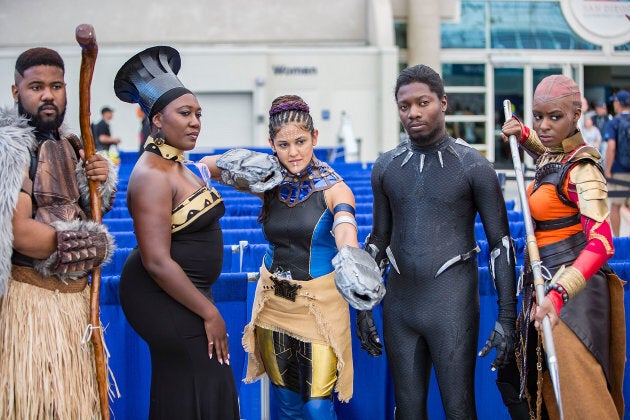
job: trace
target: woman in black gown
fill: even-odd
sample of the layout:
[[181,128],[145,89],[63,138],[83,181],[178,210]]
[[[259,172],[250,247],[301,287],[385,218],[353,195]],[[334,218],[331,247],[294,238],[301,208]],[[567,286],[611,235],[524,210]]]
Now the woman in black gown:
[[133,219],[138,245],[130,254],[122,271],[120,283],[121,305],[130,324],[149,345],[152,365],[151,397],[149,418],[156,419],[239,419],[239,407],[233,374],[229,364],[228,342],[225,322],[212,300],[211,286],[219,276],[222,266],[223,245],[219,219],[225,211],[222,199],[215,189],[205,182],[183,163],[183,151],[193,149],[201,128],[201,109],[195,96],[182,85],[175,75],[179,69],[179,53],[170,47],[152,47],[136,55],[121,68],[116,77],[115,90],[118,97],[125,102],[138,102],[150,118],[154,131],[145,144],[145,152],[139,158],[128,183],[127,204]]

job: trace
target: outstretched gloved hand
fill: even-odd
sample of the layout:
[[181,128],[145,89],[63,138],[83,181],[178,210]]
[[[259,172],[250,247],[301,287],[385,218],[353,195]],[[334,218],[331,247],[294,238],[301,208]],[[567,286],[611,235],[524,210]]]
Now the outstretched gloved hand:
[[361,348],[367,352],[370,356],[377,357],[382,354],[382,346],[373,318],[372,310],[357,310],[357,335],[361,344]]
[[493,371],[499,368],[506,366],[509,362],[511,358],[515,357],[514,352],[517,342],[517,338],[514,326],[509,327],[497,321],[494,328],[484,346],[479,353],[479,356],[484,357],[490,352],[492,348],[496,348],[496,356],[490,367]]

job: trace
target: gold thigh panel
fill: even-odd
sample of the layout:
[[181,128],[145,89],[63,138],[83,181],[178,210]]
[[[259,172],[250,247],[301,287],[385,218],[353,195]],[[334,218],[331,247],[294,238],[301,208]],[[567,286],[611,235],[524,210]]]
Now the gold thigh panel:
[[271,382],[276,385],[281,386],[285,386],[283,378],[278,365],[274,348],[273,331],[257,327],[255,329],[256,338],[260,351],[265,370]]
[[312,378],[310,398],[326,397],[331,394],[337,380],[337,359],[331,347],[323,344],[314,343],[310,343],[312,359],[311,360]]

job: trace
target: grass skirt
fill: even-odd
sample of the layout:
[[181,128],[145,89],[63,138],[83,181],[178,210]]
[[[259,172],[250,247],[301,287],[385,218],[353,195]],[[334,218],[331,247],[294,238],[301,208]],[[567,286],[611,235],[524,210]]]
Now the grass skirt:
[[89,286],[79,293],[58,293],[10,279],[7,292],[0,300],[0,419],[89,419],[100,418],[100,409],[93,350],[90,342],[83,347],[81,343],[84,331],[89,322]]

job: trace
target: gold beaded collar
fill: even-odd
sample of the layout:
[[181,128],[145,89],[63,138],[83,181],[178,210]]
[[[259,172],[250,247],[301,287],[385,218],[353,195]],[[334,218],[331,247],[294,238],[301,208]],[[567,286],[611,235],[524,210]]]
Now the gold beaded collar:
[[149,136],[146,141],[144,146],[144,150],[154,153],[168,160],[172,160],[178,162],[182,162],[184,159],[184,152],[181,150],[169,145],[165,143],[164,139],[159,137],[155,139]]

